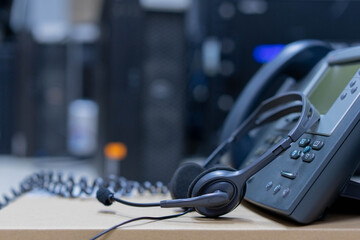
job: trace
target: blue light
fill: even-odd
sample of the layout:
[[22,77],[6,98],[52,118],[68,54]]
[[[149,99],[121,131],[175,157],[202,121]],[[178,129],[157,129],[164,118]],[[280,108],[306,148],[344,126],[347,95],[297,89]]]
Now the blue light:
[[282,51],[285,46],[285,44],[262,44],[264,45],[259,45],[254,48],[253,53],[253,57],[256,62],[261,63],[266,63],[272,60]]

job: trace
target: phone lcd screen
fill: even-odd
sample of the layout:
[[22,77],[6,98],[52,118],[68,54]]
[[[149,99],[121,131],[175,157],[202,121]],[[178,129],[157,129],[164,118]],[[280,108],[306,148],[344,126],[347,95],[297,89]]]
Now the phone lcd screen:
[[326,114],[335,101],[353,77],[355,73],[360,69],[360,63],[351,63],[353,64],[336,65],[329,67],[322,76],[319,82],[310,95],[309,99],[319,112],[321,114]]

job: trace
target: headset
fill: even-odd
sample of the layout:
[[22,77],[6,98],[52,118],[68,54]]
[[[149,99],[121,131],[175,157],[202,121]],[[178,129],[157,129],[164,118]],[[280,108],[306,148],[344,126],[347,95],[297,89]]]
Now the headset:
[[[169,186],[173,200],[166,200],[156,203],[134,203],[116,198],[112,192],[105,188],[100,188],[97,192],[97,199],[105,205],[109,205],[116,201],[127,205],[139,207],[152,207],[159,206],[163,208],[169,208],[178,207],[195,209],[198,213],[207,217],[217,217],[225,214],[231,211],[239,205],[245,195],[246,187],[246,183],[248,179],[263,168],[289,147],[294,142],[309,129],[317,124],[320,118],[320,114],[303,93],[299,92],[288,92],[265,100],[260,105],[224,142],[220,144],[206,160],[202,166],[195,163],[188,163],[181,166],[175,171]],[[286,136],[268,150],[260,157],[243,168],[239,170],[228,167],[220,166],[211,167],[220,161],[219,160],[229,149],[233,143],[251,130],[279,119],[291,113],[301,113],[295,125]]]

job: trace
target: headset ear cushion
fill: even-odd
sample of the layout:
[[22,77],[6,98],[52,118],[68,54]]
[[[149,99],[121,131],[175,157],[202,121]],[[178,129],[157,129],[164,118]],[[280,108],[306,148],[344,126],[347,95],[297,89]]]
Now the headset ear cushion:
[[221,170],[235,171],[238,169],[236,169],[222,165],[218,165],[220,166],[216,166],[204,171],[195,178],[194,179],[190,184],[188,189],[187,196],[188,198],[192,197],[192,191],[194,186],[198,181],[201,178],[205,175],[209,173],[214,171]]
[[200,165],[196,163],[192,162],[187,162],[185,163],[180,165],[178,169],[175,172],[170,182],[169,187],[171,195],[173,199],[187,198],[187,195],[189,187],[193,180],[200,174],[204,171],[204,168]]

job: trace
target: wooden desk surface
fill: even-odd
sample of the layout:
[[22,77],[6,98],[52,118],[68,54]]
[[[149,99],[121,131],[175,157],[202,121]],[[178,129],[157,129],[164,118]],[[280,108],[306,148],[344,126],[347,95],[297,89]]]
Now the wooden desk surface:
[[[247,206],[240,206],[232,212],[218,219],[209,219],[200,216],[195,212],[173,219],[158,221],[143,221],[131,223],[105,235],[101,239],[155,239],[159,240],[202,239],[210,240],[215,239],[291,239],[360,239],[360,214],[329,214],[324,221],[320,221],[308,226],[300,226],[285,220],[263,213],[257,209],[245,204]],[[93,199],[66,199],[55,197],[42,197],[29,195],[21,198],[0,211],[0,239],[12,239],[88,239],[108,228],[121,222],[140,216],[159,216],[177,213],[175,209],[145,208],[134,208],[115,203],[109,207],[104,206]],[[147,196],[143,198],[130,198],[131,201],[155,202],[165,198],[161,196]]]

